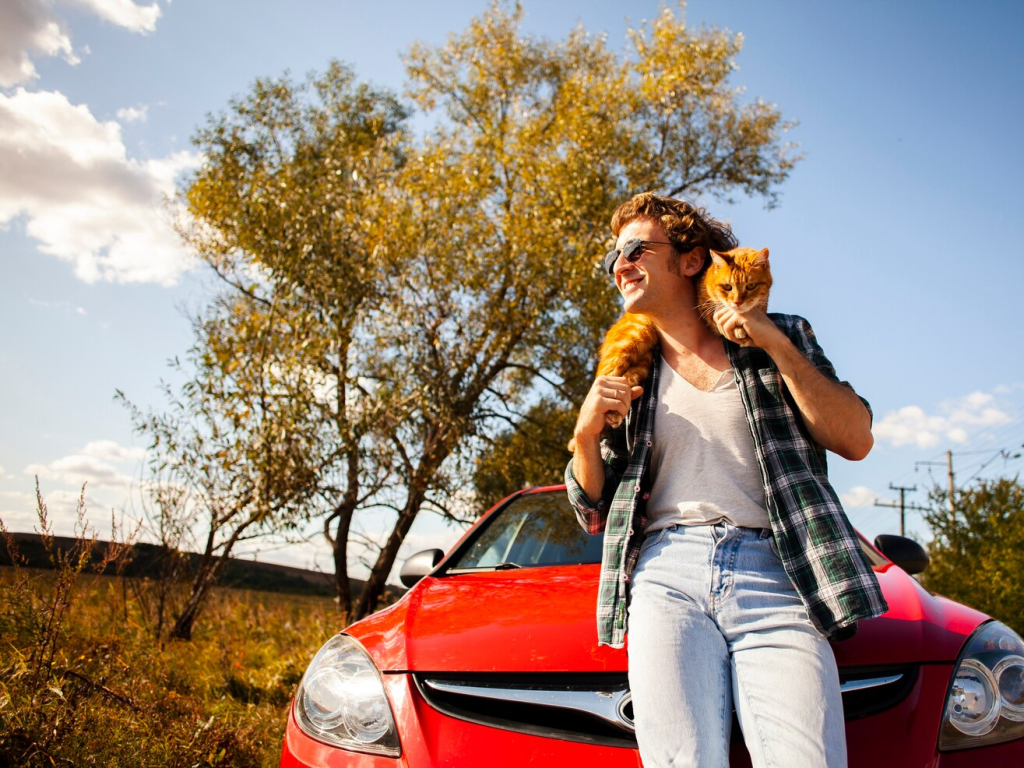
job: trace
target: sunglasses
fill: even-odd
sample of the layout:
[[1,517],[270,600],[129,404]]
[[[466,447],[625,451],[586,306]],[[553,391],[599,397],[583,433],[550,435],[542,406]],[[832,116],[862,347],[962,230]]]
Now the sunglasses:
[[606,254],[604,261],[605,268],[608,273],[612,273],[616,262],[620,255],[624,257],[627,262],[634,263],[638,261],[645,250],[648,250],[647,246],[655,244],[662,244],[673,245],[672,243],[664,241],[651,241],[636,239],[631,239],[622,245],[622,249],[613,249]]

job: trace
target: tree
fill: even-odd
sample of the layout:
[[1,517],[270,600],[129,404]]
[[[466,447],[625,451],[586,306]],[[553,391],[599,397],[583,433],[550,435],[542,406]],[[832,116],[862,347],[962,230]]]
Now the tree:
[[289,348],[290,337],[282,331],[276,306],[265,307],[243,295],[216,301],[194,324],[197,341],[190,352],[190,375],[177,393],[165,387],[171,405],[168,411],[143,413],[119,395],[131,411],[136,430],[150,437],[151,476],[164,479],[149,488],[154,505],[161,515],[181,513],[188,517],[188,524],[160,518],[162,530],[187,528],[200,539],[201,558],[190,583],[189,592],[168,636],[187,640],[221,569],[240,541],[296,525],[314,492],[322,463],[319,424],[303,406],[310,383],[294,370],[277,364],[283,348]]
[[[251,343],[272,313],[277,352],[272,371],[294,380],[289,392],[295,417],[316,425],[316,485],[309,512],[322,518],[324,536],[333,548],[338,606],[347,612],[352,600],[348,571],[348,548],[353,514],[380,491],[391,469],[387,442],[371,437],[377,422],[392,417],[385,391],[366,398],[367,372],[358,362],[374,338],[360,329],[367,308],[377,301],[388,267],[378,246],[389,214],[381,190],[389,187],[402,160],[405,110],[391,94],[357,83],[351,70],[335,63],[323,74],[296,85],[287,79],[258,81],[249,97],[233,102],[227,113],[214,118],[194,139],[207,159],[186,190],[185,201],[189,215],[178,227],[185,239],[228,288],[217,300],[221,314],[243,322],[214,324],[198,343],[205,348],[228,348],[227,365],[245,365]],[[263,386],[259,378],[237,383],[241,390],[256,392]]]
[[478,452],[473,472],[473,485],[482,508],[487,508],[514,490],[523,488],[556,484],[561,482],[568,458],[565,436],[572,434],[576,416],[574,407],[551,399],[545,399],[529,409],[519,420],[486,442],[485,447]]
[[934,537],[928,546],[931,561],[921,580],[928,589],[977,608],[1005,622],[1019,633],[1024,632],[1024,593],[1020,586],[1024,577],[1024,488],[1016,477],[979,481],[971,487],[956,492],[950,511],[948,491],[936,487],[930,494],[933,511],[923,513]]
[[[352,608],[357,617],[373,611],[412,523],[424,508],[461,519],[479,508],[466,488],[478,456],[524,424],[557,446],[568,442],[572,411],[590,383],[599,339],[618,311],[611,286],[598,262],[608,245],[607,223],[615,205],[637,191],[652,189],[676,195],[726,197],[736,191],[764,196],[768,204],[798,158],[779,136],[787,127],[776,108],[758,102],[743,104],[728,80],[742,38],[714,30],[691,31],[670,9],[630,36],[631,48],[620,56],[580,28],[558,43],[523,35],[520,9],[497,4],[441,46],[416,45],[407,53],[408,93],[416,107],[434,115],[434,129],[418,139],[405,126],[409,111],[388,93],[356,84],[351,72],[337,64],[298,90],[287,81],[259,81],[251,96],[235,102],[196,136],[206,161],[184,192],[190,222],[181,230],[228,287],[221,303],[276,308],[276,366],[322,381],[320,392],[305,392],[296,412],[317,412],[326,425],[313,449],[323,480],[315,493],[335,531],[324,528],[335,548],[339,583],[345,580],[345,551],[354,514],[372,506],[390,509],[395,525],[385,533],[364,591]],[[199,345],[226,346],[243,360],[253,332],[222,323],[215,329],[238,340],[202,338]],[[510,466],[494,477],[531,480],[535,471]],[[338,588],[342,608],[350,594]]]

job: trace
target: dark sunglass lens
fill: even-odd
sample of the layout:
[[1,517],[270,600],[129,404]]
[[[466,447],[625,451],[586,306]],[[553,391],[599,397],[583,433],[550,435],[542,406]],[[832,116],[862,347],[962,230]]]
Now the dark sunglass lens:
[[619,249],[614,249],[607,253],[604,260],[604,264],[606,271],[610,273],[613,271],[614,265],[619,255]]
[[631,263],[637,262],[642,254],[644,245],[643,241],[637,239],[633,239],[624,244],[622,251],[624,258]]

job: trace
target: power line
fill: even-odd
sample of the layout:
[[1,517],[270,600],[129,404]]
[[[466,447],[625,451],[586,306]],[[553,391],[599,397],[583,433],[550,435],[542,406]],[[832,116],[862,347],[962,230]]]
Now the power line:
[[[953,467],[953,452],[949,450],[946,453],[946,463],[948,475],[948,492],[950,512],[955,514],[955,483]],[[942,462],[926,461],[915,462],[915,471],[918,465],[933,465],[940,464]]]
[[883,507],[898,508],[900,511],[900,535],[905,537],[905,510],[908,509],[926,511],[930,508],[912,504],[906,504],[905,497],[906,492],[913,492],[917,490],[916,485],[911,487],[899,486],[890,483],[890,489],[898,491],[900,496],[899,502],[885,502],[875,499],[875,506]]

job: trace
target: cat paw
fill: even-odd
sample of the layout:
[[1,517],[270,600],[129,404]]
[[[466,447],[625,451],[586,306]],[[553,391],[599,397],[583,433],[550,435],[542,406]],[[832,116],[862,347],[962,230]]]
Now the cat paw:
[[616,428],[621,425],[623,419],[622,415],[616,412],[612,411],[605,414],[606,423],[613,428]]

